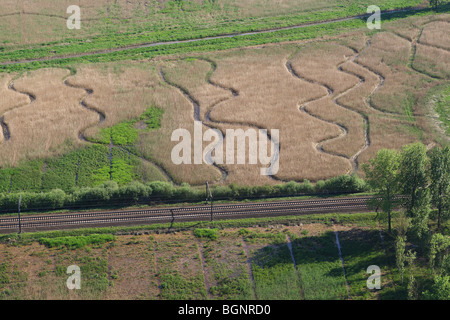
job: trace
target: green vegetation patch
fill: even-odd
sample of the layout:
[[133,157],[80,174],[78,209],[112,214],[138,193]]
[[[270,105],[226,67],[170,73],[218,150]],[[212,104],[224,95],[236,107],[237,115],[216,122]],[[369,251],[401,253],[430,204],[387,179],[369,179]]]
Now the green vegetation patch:
[[4,169],[0,170],[0,193],[6,193],[10,192],[11,185],[12,171],[11,169]]
[[134,169],[139,165],[139,159],[134,156],[128,151],[117,147],[113,147],[110,152],[109,158],[110,156],[111,160],[106,163],[101,167],[97,169],[92,173],[91,180],[91,185],[97,186],[111,180],[116,182],[120,185],[128,184],[138,178]]
[[253,298],[253,295],[251,283],[248,277],[246,266],[242,265],[238,270],[234,269],[230,270],[226,264],[222,263],[215,268],[215,276],[217,283],[216,285],[210,287],[210,291],[212,295],[219,299],[234,300],[249,300]]
[[67,273],[67,265],[75,265],[80,267],[81,275],[81,289],[79,293],[85,299],[100,299],[101,294],[104,293],[110,284],[108,277],[108,262],[105,257],[97,256],[88,256],[77,252],[74,257],[68,257],[63,254],[57,258],[58,262],[54,268],[54,274],[62,279],[61,283],[65,283],[68,277]]
[[293,235],[291,236],[293,251],[300,275],[304,296],[306,300],[341,300],[347,298],[347,293],[345,279],[339,255],[338,250],[333,240],[335,236],[332,232],[328,232],[323,235],[297,238]]
[[40,244],[44,245],[49,248],[55,248],[53,247],[59,248],[64,246],[70,249],[79,249],[91,244],[101,244],[106,242],[115,241],[115,236],[108,234],[93,234],[88,236],[70,236],[66,237],[46,238],[41,238],[39,241]]
[[[390,273],[391,267],[388,262],[388,256],[386,256],[386,252],[383,247],[379,232],[376,230],[364,230],[358,229],[338,232],[342,251],[345,261],[346,274],[350,289],[350,294],[352,299],[361,299],[365,300],[372,299],[376,299],[375,291],[367,289],[367,280],[370,275],[366,272],[368,267],[374,265],[378,266],[383,273],[381,285],[383,292],[392,290],[392,283],[390,280]],[[391,254],[390,259],[395,259]]]
[[136,127],[139,122],[145,125],[144,131],[159,129],[161,126],[161,120],[164,112],[162,109],[153,106],[149,108],[138,118],[122,122],[109,128],[101,128],[98,139],[94,139],[96,142],[108,145],[112,142],[115,146],[124,146],[124,147],[133,145],[136,141],[139,135],[139,129]]
[[450,87],[448,84],[443,86],[439,86],[431,90],[426,99],[432,106],[435,112],[437,113],[439,121],[442,125],[446,135],[450,137]]
[[269,233],[261,232],[250,231],[246,229],[240,229],[239,234],[243,236],[245,241],[249,243],[265,243],[269,242],[273,244],[282,244],[286,242],[286,235],[280,232]]
[[210,284],[209,291],[213,299],[234,300],[249,300],[255,298],[251,281],[249,275],[249,271],[246,254],[242,247],[242,242],[235,237],[241,237],[235,232],[231,233],[225,232],[221,233],[220,239],[213,241],[204,240],[203,245],[202,253],[205,263],[205,273],[206,282]]
[[10,278],[8,274],[10,267],[8,263],[5,262],[0,264],[0,287],[6,284],[9,284],[10,282]]
[[28,279],[28,273],[24,271],[18,270],[18,266],[16,264],[12,265],[8,262],[0,263],[0,300],[10,299],[16,295],[23,296],[25,287],[26,287]]
[[199,238],[207,238],[211,240],[217,240],[219,235],[218,234],[218,229],[216,228],[214,229],[195,229],[194,231],[194,235]]
[[446,126],[446,134],[450,136],[450,116],[449,118],[450,112],[450,86],[447,86],[443,91],[441,96],[439,100],[438,99],[435,109],[437,113],[438,111],[439,116],[439,120]]
[[258,299],[267,300],[298,300],[302,299],[301,284],[287,245],[286,243],[274,246],[266,246],[257,251],[252,258],[252,271],[255,283],[255,292]]
[[133,144],[137,140],[138,136],[138,131],[134,128],[132,120],[127,122],[124,122],[117,124],[112,127],[108,128],[102,128],[100,132],[100,140],[96,141],[104,144],[108,144],[113,143],[114,145],[127,146]]
[[32,160],[30,161],[22,162],[17,168],[7,169],[7,172],[11,173],[11,177],[10,192],[29,191],[40,192],[41,190],[42,169],[44,165],[44,160]]
[[139,119],[139,120],[144,122],[147,126],[147,130],[152,129],[159,129],[161,126],[161,121],[164,110],[161,109],[156,107],[151,107],[144,112]]
[[201,300],[206,298],[206,291],[204,283],[204,279],[202,275],[194,277],[187,277],[180,274],[176,272],[169,274],[164,274],[160,276],[161,287],[161,298],[165,300],[189,300],[187,299]]
[[[110,128],[105,128],[100,131],[100,138],[94,141],[96,144],[70,151],[60,156],[44,159],[24,161],[14,168],[0,168],[0,194],[24,192],[48,192],[55,189],[60,189],[66,192],[70,192],[77,187],[94,187],[111,180],[115,181],[120,185],[124,185],[136,180],[143,179],[141,160],[134,152],[133,144],[137,140],[140,130],[154,130],[160,128],[163,110],[156,107],[149,107],[139,118],[118,124]],[[150,178],[160,173],[154,170],[150,174]],[[135,126],[138,122],[146,128],[140,129]],[[110,148],[111,139],[114,146]]]

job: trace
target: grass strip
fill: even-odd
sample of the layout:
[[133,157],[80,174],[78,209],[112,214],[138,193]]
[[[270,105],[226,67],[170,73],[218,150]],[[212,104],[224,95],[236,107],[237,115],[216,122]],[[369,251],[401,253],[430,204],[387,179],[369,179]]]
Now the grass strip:
[[[66,68],[75,64],[82,63],[90,63],[107,62],[123,60],[135,60],[150,59],[164,55],[175,55],[198,52],[205,52],[272,43],[310,39],[320,37],[325,35],[330,36],[337,35],[349,30],[360,28],[366,28],[366,19],[363,18],[308,26],[300,28],[283,30],[271,32],[247,35],[240,35],[224,38],[203,40],[192,42],[169,43],[141,48],[128,48],[120,51],[108,52],[101,54],[91,54],[83,56],[81,51],[85,50],[85,47],[76,45],[73,50],[69,50],[71,55],[80,55],[78,56],[69,56],[67,52],[65,58],[57,57],[49,58],[50,60],[28,62],[0,65],[0,72],[15,72],[50,67],[61,67]],[[45,52],[40,53],[33,49],[29,52],[22,50],[11,53],[7,53],[0,57],[0,61],[4,62],[11,61],[16,61],[49,57],[48,51],[58,52],[54,47]],[[384,22],[391,21],[412,16],[420,16],[432,14],[437,12],[429,9],[399,12],[383,16]],[[443,6],[438,11],[439,13],[450,11],[450,4]],[[117,44],[112,46],[117,48]]]

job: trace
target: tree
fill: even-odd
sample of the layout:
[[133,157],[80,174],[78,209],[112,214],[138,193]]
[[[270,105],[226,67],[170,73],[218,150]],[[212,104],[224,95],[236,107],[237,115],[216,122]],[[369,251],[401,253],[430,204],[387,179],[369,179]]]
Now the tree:
[[450,238],[447,237],[439,233],[437,233],[432,236],[430,243],[430,254],[429,258],[430,268],[434,274],[437,268],[439,275],[449,272],[449,270],[445,270],[448,268],[448,264],[450,251]]
[[373,206],[380,207],[388,216],[388,228],[391,233],[391,213],[396,201],[395,196],[399,190],[398,176],[399,164],[399,155],[396,150],[381,149],[377,154],[375,158],[370,160],[368,164],[364,164],[363,168],[366,175],[366,179],[369,185],[377,193],[370,202]]
[[443,0],[429,0],[430,6],[431,6],[435,9],[439,8],[437,7],[445,3],[447,1]]
[[396,258],[396,264],[401,274],[401,279],[403,285],[403,273],[404,275],[405,264],[407,257],[405,253],[405,237],[398,236],[397,239],[395,246]]
[[439,231],[442,219],[447,219],[450,205],[450,147],[441,148],[437,147],[431,151],[429,156],[430,160],[430,165],[428,170],[428,174],[430,178],[430,184],[429,188],[432,196],[432,204],[438,209],[438,220],[437,225]]
[[406,236],[411,224],[411,218],[407,217],[404,211],[400,211],[398,216],[397,219],[397,225],[396,229],[397,235],[402,236],[402,237]]
[[426,146],[421,143],[414,143],[404,147],[400,155],[400,164],[398,176],[403,194],[408,197],[404,201],[407,213],[413,217],[413,209],[421,205],[425,205],[422,202],[426,196],[427,191],[427,169],[428,159]]
[[429,216],[431,211],[430,204],[430,196],[428,192],[425,192],[416,202],[415,206],[411,212],[412,217],[410,225],[410,232],[415,240],[417,240],[421,248],[425,249],[429,242],[430,235],[429,222]]
[[408,294],[408,299],[411,300],[416,300],[417,298],[417,283],[414,276],[414,262],[416,258],[416,253],[411,251],[412,250],[408,250],[408,252],[406,255],[405,259],[408,264],[409,268],[409,279],[407,288]]
[[424,292],[424,295],[425,299],[434,300],[450,300],[450,276],[435,276],[434,281],[431,292],[428,291]]

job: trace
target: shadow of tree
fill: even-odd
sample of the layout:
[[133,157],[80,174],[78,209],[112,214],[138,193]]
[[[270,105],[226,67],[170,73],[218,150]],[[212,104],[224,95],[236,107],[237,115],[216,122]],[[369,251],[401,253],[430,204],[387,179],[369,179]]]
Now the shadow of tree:
[[292,234],[292,252],[286,241],[286,235],[283,241],[273,242],[256,251],[251,255],[251,259],[256,291],[259,298],[272,299],[304,299],[311,300],[320,299],[324,300],[339,299],[344,299],[347,295],[342,267],[339,271],[340,262],[337,248],[333,240],[334,232],[328,232],[319,236],[297,238]]
[[[338,231],[338,235],[344,262],[344,269],[341,262],[337,245],[335,232],[328,231],[316,236],[310,236],[290,234],[292,250],[291,252],[286,239],[271,243],[255,251],[251,256],[252,267],[259,298],[274,299],[338,300],[348,298],[346,283],[348,283],[351,299],[406,299],[406,293],[400,288],[396,287],[393,277],[393,271],[395,271],[395,253],[391,250],[386,250],[384,246],[392,247],[391,241],[383,243],[380,236],[379,230],[354,228],[347,231]],[[381,275],[381,289],[368,289],[367,281],[371,274],[367,272],[367,268],[373,265],[380,267]],[[274,294],[260,294],[270,289],[274,290]]]

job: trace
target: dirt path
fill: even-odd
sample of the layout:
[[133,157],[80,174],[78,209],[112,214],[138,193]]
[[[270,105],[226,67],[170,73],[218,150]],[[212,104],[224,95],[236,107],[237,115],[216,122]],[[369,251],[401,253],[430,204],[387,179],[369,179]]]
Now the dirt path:
[[[18,12],[14,12],[2,15],[0,15],[0,18],[14,16],[25,16],[34,16],[41,17],[56,18],[61,19],[67,22],[68,16],[61,16],[54,14],[49,14],[33,12],[25,12],[24,8],[22,10]],[[84,20],[85,22],[90,21],[100,21],[103,19],[101,18],[85,18],[80,20],[83,22]],[[126,20],[131,18],[125,18],[122,20]]]
[[339,239],[338,232],[335,226],[333,224],[334,234],[335,232],[336,245],[338,249],[339,257],[340,258],[346,285],[348,295],[348,299],[351,300],[350,290],[350,286],[349,286],[345,269],[344,259],[343,258],[340,244]]
[[249,246],[244,237],[242,238],[244,251],[247,258],[246,261],[248,268],[249,279],[250,279],[252,286],[252,290],[254,294],[254,300],[258,300],[258,298],[256,290],[256,284],[255,279],[253,274],[252,261],[250,257],[250,250]]
[[303,291],[302,281],[300,273],[298,269],[298,266],[295,260],[295,259],[292,247],[292,240],[288,234],[287,236],[287,245],[290,252],[291,258],[293,262],[297,275],[299,279],[300,285],[299,289],[302,300],[305,300],[304,289]]
[[211,286],[212,286],[210,282],[209,273],[206,267],[206,261],[203,249],[204,247],[202,242],[199,238],[197,241],[198,254],[199,254],[201,264],[202,272],[204,278],[204,282],[208,299],[211,300],[215,297],[213,295],[211,292]]

